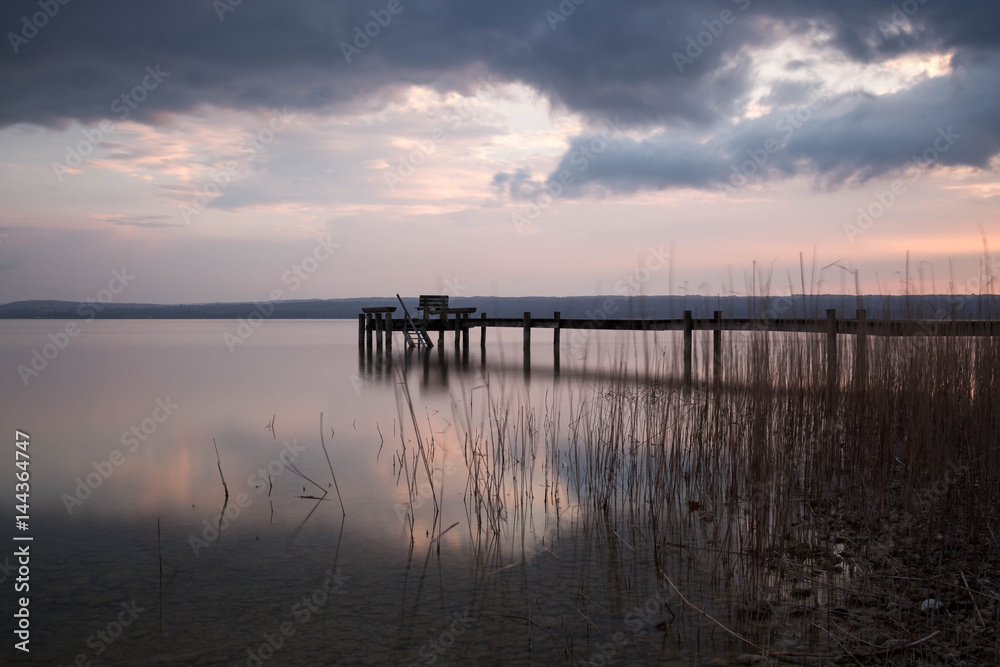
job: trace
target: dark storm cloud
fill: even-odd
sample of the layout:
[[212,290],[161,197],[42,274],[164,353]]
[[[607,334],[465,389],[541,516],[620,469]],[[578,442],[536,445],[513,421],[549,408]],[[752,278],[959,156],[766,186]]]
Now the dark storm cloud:
[[[6,46],[0,53],[0,123],[30,122],[55,123],[72,118],[88,120],[119,115],[110,106],[142,82],[145,67],[158,65],[167,73],[164,84],[131,109],[134,118],[155,122],[158,113],[187,111],[202,103],[234,108],[284,107],[312,109],[333,108],[363,101],[398,84],[418,83],[463,90],[475,85],[474,68],[528,84],[550,95],[555,102],[592,116],[618,115],[651,123],[682,120],[702,124],[730,112],[746,78],[745,69],[733,64],[720,73],[714,65],[751,32],[748,20],[729,27],[725,46],[708,50],[684,76],[676,70],[670,53],[714,14],[690,3],[650,4],[622,7],[608,1],[552,2],[471,3],[463,0],[398,0],[395,16],[387,12],[392,0],[363,3],[296,0],[280,3],[246,0],[219,16],[219,8],[231,0],[175,0],[147,3],[40,0],[59,9],[50,19],[42,14],[37,0],[17,0],[0,8],[0,24],[7,32]],[[358,33],[379,17],[386,24],[373,39]]]
[[[957,51],[957,74],[952,81],[932,81],[892,96],[835,99],[814,112],[824,120],[804,125],[760,171],[778,176],[813,170],[831,185],[897,168],[934,136],[938,124],[952,123],[968,139],[940,162],[982,166],[996,152],[997,81],[989,75],[1000,34],[1000,3],[904,0],[893,5],[856,0],[735,0],[613,3],[608,0],[513,0],[499,4],[462,0],[375,0],[368,2],[229,0],[166,0],[126,3],[103,0],[19,0],[2,5],[0,23],[7,36],[0,55],[0,126],[23,122],[57,125],[72,119],[129,118],[154,123],[205,104],[234,109],[285,108],[337,113],[371,108],[397,94],[401,85],[424,84],[443,90],[470,91],[482,74],[525,83],[597,125],[612,120],[658,132],[641,144],[619,139],[615,150],[592,163],[576,184],[594,183],[621,190],[707,184],[727,180],[731,165],[776,131],[777,116],[729,125],[746,102],[753,76],[745,51],[797,33],[823,32],[824,45],[858,62],[874,62],[908,52]],[[804,92],[791,83],[775,88],[769,101],[786,109]],[[150,67],[163,72],[161,80],[150,79]],[[798,61],[790,69],[808,69],[810,63]],[[360,36],[368,23],[375,37]]]

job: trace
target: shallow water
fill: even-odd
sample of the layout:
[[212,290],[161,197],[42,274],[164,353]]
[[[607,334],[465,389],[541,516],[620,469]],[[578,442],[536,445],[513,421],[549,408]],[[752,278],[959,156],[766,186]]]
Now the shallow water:
[[[476,330],[467,357],[457,354],[450,338],[428,355],[406,354],[398,336],[393,358],[359,356],[354,321],[267,321],[230,352],[223,336],[236,330],[230,321],[85,321],[63,349],[53,348],[66,321],[0,321],[4,493],[14,495],[15,430],[30,434],[30,510],[27,531],[16,531],[12,507],[3,564],[3,618],[14,614],[14,548],[30,543],[30,657],[13,650],[8,619],[4,653],[29,664],[325,665],[330,664],[690,664],[744,651],[693,614],[681,615],[663,631],[655,627],[670,617],[643,555],[601,543],[580,516],[568,486],[558,514],[548,500],[543,472],[529,473],[511,493],[524,502],[503,508],[484,530],[470,500],[464,436],[485,422],[483,408],[494,400],[535,408],[537,420],[524,427],[536,450],[510,448],[509,455],[544,459],[545,414],[565,421],[574,398],[600,384],[601,371],[622,364],[643,368],[644,353],[672,336],[592,335],[588,345],[565,342],[558,372],[554,370],[551,332],[534,332],[530,368],[522,363],[520,330],[491,330],[484,364]],[[695,561],[679,554],[671,575],[703,604],[723,611],[731,606]],[[412,505],[405,477],[417,463],[414,421],[429,452],[433,492],[418,469]],[[17,366],[31,367],[33,349],[52,358],[25,382]],[[329,464],[320,441],[320,415]]]

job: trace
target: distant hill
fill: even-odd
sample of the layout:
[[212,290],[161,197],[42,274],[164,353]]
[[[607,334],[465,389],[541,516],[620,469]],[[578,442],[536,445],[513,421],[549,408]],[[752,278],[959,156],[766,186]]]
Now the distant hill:
[[[526,310],[538,317],[551,317],[556,310],[565,318],[680,318],[685,310],[692,310],[695,317],[710,317],[718,309],[728,318],[768,316],[772,318],[799,317],[823,317],[828,308],[835,308],[841,317],[853,317],[857,308],[865,307],[869,318],[976,319],[1000,319],[1000,295],[849,296],[822,295],[762,298],[689,296],[652,296],[636,297],[599,295],[584,297],[452,297],[449,303],[455,307],[473,307],[494,317],[520,317]],[[395,297],[342,298],[342,299],[164,305],[159,304],[111,303],[107,304],[46,300],[21,301],[0,305],[0,319],[28,319],[47,318],[70,319],[239,319],[256,312],[278,319],[356,319],[363,306],[399,306]],[[404,301],[412,314],[416,314],[417,297],[407,297]]]

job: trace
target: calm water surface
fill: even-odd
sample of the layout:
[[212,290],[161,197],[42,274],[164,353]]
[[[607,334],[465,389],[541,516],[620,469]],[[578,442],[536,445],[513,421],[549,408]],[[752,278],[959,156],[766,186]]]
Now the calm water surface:
[[[43,348],[66,327],[62,320],[0,321],[4,497],[8,497],[7,546],[1,551],[5,653],[20,664],[237,665],[432,664],[689,664],[736,656],[743,651],[690,614],[659,630],[666,617],[659,587],[640,556],[596,541],[567,487],[558,513],[546,500],[545,443],[561,439],[574,401],[601,385],[601,370],[620,364],[643,366],[644,352],[670,339],[607,335],[587,346],[564,341],[559,373],[554,372],[551,332],[534,332],[530,370],[524,372],[520,330],[490,330],[485,364],[475,329],[468,357],[457,354],[450,338],[428,355],[406,354],[399,336],[391,359],[358,357],[356,323],[348,321],[268,321],[230,352],[222,337],[236,328],[231,321],[87,321],[63,349]],[[504,490],[521,501],[499,509],[486,523],[472,508],[465,448],[470,432],[490,428],[483,407],[503,403],[535,450],[510,444],[508,455],[539,458],[519,487]],[[30,657],[13,649],[14,573],[14,535],[30,537]],[[30,518],[27,532],[14,528],[15,429],[30,434]],[[705,575],[693,563],[673,573],[707,604],[727,605],[704,585]],[[25,383],[17,367],[30,367],[34,349],[53,358]],[[430,460],[419,458],[414,421]]]

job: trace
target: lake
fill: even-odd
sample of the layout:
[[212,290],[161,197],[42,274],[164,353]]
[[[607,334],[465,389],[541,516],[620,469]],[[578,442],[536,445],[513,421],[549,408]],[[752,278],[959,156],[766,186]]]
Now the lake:
[[[15,549],[30,544],[29,623],[31,664],[290,665],[377,664],[688,664],[740,655],[742,646],[696,614],[682,614],[683,603],[668,600],[654,566],[621,526],[596,526],[580,502],[581,461],[569,449],[587,397],[652,362],[674,369],[678,361],[674,335],[600,333],[564,340],[559,373],[553,369],[551,331],[534,334],[530,369],[524,370],[520,330],[491,330],[484,361],[475,330],[469,355],[456,354],[449,332],[442,348],[408,353],[397,335],[392,359],[358,355],[356,321],[267,321],[230,351],[223,337],[237,326],[234,321],[89,321],[33,320],[0,322],[5,448],[3,468],[10,499],[15,482],[16,430],[29,435],[30,508],[26,531],[9,527],[13,546],[0,556],[6,587],[16,580]],[[721,615],[733,610],[723,591],[708,585],[710,570],[689,553],[670,563],[672,580]],[[712,540],[712,524],[695,521],[690,536]],[[13,617],[15,597],[3,595],[4,617]]]

